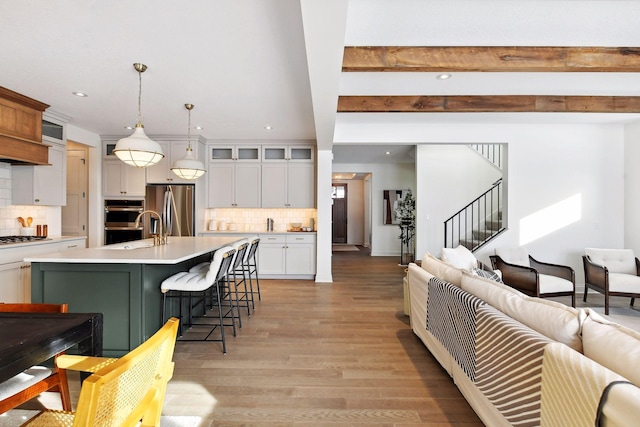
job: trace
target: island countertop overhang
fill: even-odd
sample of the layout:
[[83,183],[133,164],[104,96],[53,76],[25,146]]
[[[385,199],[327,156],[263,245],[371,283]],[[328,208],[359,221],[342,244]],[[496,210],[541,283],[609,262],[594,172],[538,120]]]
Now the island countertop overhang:
[[[91,248],[83,248],[61,252],[56,252],[28,257],[24,258],[25,262],[59,263],[94,263],[117,264],[127,263],[134,264],[176,264],[216,250],[237,241],[238,237],[227,236],[205,237],[178,237],[170,236],[166,245],[152,246],[154,239],[148,239]],[[131,248],[125,248],[128,244]]]

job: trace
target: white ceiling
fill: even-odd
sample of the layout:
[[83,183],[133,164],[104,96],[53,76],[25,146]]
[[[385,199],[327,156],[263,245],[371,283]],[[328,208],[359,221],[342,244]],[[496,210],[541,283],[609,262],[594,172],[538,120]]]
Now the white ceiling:
[[[403,139],[402,128],[417,123],[508,122],[541,123],[623,123],[640,119],[638,114],[532,114],[386,113],[380,114],[336,113],[337,95],[422,95],[491,94],[640,95],[640,73],[456,73],[450,80],[438,81],[433,73],[340,73],[343,45],[470,46],[478,45],[583,46],[640,46],[640,1],[504,0],[192,0],[185,2],[166,0],[107,1],[89,0],[0,1],[0,24],[5,36],[0,39],[0,85],[51,105],[52,110],[69,116],[72,124],[102,135],[128,135],[125,126],[134,125],[137,112],[138,76],[131,64],[142,61],[150,68],[142,75],[142,110],[146,132],[151,135],[186,134],[187,114],[183,103],[193,103],[192,124],[205,127],[202,131],[191,131],[208,139],[257,140],[269,139],[316,140],[322,149],[331,148],[332,143],[350,145],[412,143]],[[364,158],[344,148],[334,154],[337,163]],[[73,91],[87,92],[87,99],[72,95]]]

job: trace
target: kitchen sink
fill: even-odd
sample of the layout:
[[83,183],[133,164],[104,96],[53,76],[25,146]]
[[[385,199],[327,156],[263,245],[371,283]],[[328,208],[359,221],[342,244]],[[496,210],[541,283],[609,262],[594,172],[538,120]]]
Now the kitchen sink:
[[154,246],[153,242],[127,242],[123,243],[115,244],[104,246],[103,249],[118,250],[132,250],[136,249],[149,248]]

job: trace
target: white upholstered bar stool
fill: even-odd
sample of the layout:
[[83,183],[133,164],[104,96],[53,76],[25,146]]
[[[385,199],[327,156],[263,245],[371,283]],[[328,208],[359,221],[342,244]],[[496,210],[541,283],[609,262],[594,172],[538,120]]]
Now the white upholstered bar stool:
[[[217,341],[222,343],[223,353],[226,354],[225,327],[228,326],[232,327],[233,335],[236,336],[234,305],[225,307],[221,299],[224,292],[222,288],[226,285],[229,269],[234,257],[235,251],[234,247],[226,246],[215,251],[213,258],[208,269],[202,269],[192,272],[179,272],[164,280],[161,285],[163,296],[162,322],[166,321],[168,309],[167,304],[167,299],[177,299],[179,304],[179,312],[180,322],[190,327],[197,326],[205,326],[211,328],[203,339],[193,339],[181,338],[182,341]],[[212,291],[214,316],[208,315],[206,301],[208,291]],[[183,318],[183,309],[184,301],[188,301],[187,310],[187,322]],[[220,332],[220,339],[208,339],[217,328]],[[203,315],[198,314],[194,316],[193,312],[201,303]],[[208,320],[197,323],[193,322],[194,317]],[[230,319],[231,323],[225,323],[225,319]]]
[[[243,268],[249,281],[249,289],[252,296],[251,300],[253,308],[255,307],[253,295],[257,294],[259,302],[261,299],[260,288],[257,265],[257,251],[259,244],[260,238],[257,234],[248,238],[250,245],[245,254],[245,258],[243,264]],[[256,288],[254,291],[252,276],[255,276]]]
[[238,312],[239,313],[241,308],[246,308],[248,317],[251,315],[251,310],[254,306],[253,301],[253,295],[247,286],[247,283],[244,265],[246,254],[250,246],[250,243],[248,239],[242,239],[234,243],[236,251],[232,265],[230,269],[230,276],[233,280]]

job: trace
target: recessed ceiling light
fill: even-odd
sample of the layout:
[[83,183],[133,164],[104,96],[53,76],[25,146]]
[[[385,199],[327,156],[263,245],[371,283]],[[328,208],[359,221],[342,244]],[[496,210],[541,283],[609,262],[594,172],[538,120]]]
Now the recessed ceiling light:
[[268,130],[272,130],[274,128],[270,125],[266,125],[265,124],[264,129]]
[[201,130],[204,128],[201,126],[195,126],[195,129],[197,130]]
[[386,151],[385,153],[386,155],[390,155],[392,153],[390,151]]
[[71,93],[74,95],[80,97],[88,97],[88,94],[81,92],[80,92],[75,91]]
[[444,80],[448,79],[452,77],[452,75],[448,73],[444,73],[436,76],[436,78],[440,80]]
[[126,126],[123,128],[130,130],[135,129],[131,126]]

